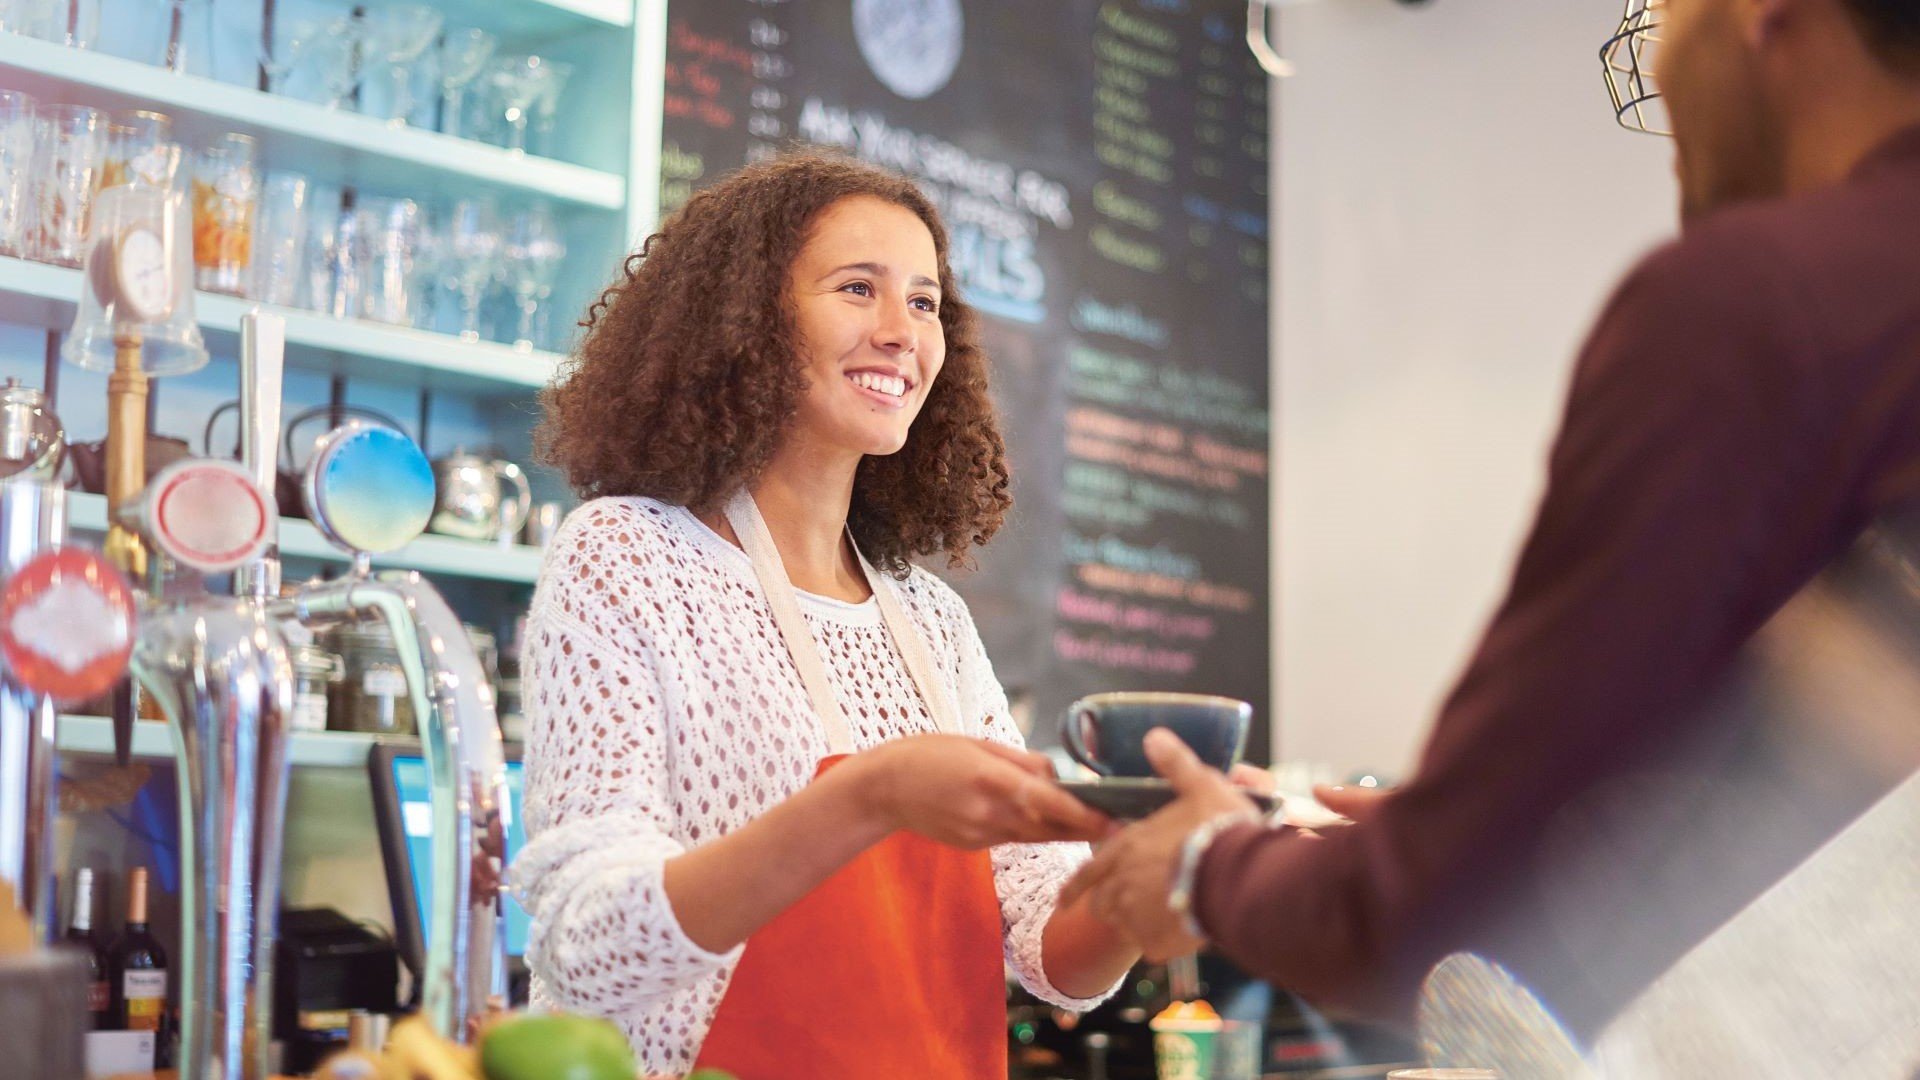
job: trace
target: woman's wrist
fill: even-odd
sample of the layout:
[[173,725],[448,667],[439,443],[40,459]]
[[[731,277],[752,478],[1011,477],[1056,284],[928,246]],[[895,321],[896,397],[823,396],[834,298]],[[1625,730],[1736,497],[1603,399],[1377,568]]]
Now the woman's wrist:
[[889,789],[891,777],[881,765],[878,752],[852,755],[826,772],[819,783],[823,793],[830,792],[839,812],[845,819],[841,824],[852,831],[862,850],[897,830]]

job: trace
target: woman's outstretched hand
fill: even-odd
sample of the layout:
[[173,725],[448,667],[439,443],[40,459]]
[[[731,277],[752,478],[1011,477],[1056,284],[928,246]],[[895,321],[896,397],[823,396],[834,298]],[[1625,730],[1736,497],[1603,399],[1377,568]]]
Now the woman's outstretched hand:
[[1113,826],[1106,816],[1088,807],[1056,785],[1051,764],[1044,755],[1014,749],[983,740],[930,733],[893,741],[858,755],[840,767],[861,770],[860,791],[869,811],[893,830],[906,830],[961,849],[977,849],[1010,842],[1092,841],[1105,836]]

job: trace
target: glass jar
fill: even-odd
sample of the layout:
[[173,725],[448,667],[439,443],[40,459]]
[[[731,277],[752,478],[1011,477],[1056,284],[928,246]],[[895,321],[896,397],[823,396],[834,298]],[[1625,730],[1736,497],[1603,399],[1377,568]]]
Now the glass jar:
[[228,132],[195,155],[192,184],[193,246],[196,286],[201,289],[238,296],[246,296],[251,263],[253,233],[259,185],[256,167],[256,141],[248,136]]
[[107,127],[105,115],[96,109],[67,104],[41,105],[35,111],[36,150],[31,182],[35,190],[31,253],[38,261],[79,268],[83,260],[95,192],[105,154]]
[[0,256],[18,257],[27,254],[33,190],[29,181],[33,173],[36,138],[35,102],[26,94],[11,90],[0,90]]
[[332,729],[393,736],[411,736],[417,732],[404,673],[391,631],[382,623],[370,622],[339,627],[330,633],[331,643],[343,661],[343,679],[334,686],[328,723]]
[[290,728],[295,731],[316,732],[328,730],[329,700],[336,688],[344,679],[344,663],[338,655],[316,645],[304,645],[292,648],[290,657],[294,674],[294,696]]
[[180,157],[179,147],[172,141],[172,120],[166,114],[146,110],[133,110],[113,115],[110,121],[106,155],[98,186],[103,189],[127,183],[138,182],[158,187],[172,187],[176,181]]

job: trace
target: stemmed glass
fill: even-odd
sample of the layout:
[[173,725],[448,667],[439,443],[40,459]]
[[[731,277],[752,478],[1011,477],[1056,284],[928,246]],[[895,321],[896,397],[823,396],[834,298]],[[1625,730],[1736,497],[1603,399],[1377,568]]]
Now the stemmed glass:
[[530,109],[552,77],[552,65],[537,55],[516,55],[496,59],[489,72],[489,83],[496,96],[497,115],[504,120],[507,128],[505,147],[524,152],[531,115]]
[[470,198],[457,201],[447,216],[438,251],[443,285],[458,297],[461,317],[460,338],[466,341],[479,341],[479,317],[484,289],[496,272],[501,246],[496,210],[490,199]]
[[554,154],[553,137],[559,100],[574,70],[573,65],[562,62],[547,62],[548,73],[532,106],[533,152],[546,157]]
[[318,76],[323,102],[329,108],[339,109],[347,105],[363,77],[360,56],[364,28],[360,20],[352,17],[343,17],[330,21],[319,35],[312,39],[311,56]]
[[518,313],[514,344],[518,349],[529,350],[535,348],[535,319],[551,296],[557,271],[568,252],[556,226],[550,209],[545,203],[536,203],[515,216],[509,229],[505,247],[506,270]]
[[477,29],[467,29],[449,33],[442,42],[439,50],[440,72],[439,80],[442,98],[441,132],[455,136],[462,136],[464,98],[467,87],[478,77],[497,48],[497,41],[492,34]]
[[285,94],[290,77],[300,64],[309,57],[317,40],[333,32],[335,27],[344,20],[304,19],[293,22],[276,48],[263,39],[259,44],[257,58],[266,80],[266,88],[269,93]]
[[403,125],[413,108],[412,67],[433,43],[444,24],[444,14],[432,8],[415,4],[401,4],[372,10],[364,16],[367,51],[382,63],[383,96],[375,105],[375,114]]

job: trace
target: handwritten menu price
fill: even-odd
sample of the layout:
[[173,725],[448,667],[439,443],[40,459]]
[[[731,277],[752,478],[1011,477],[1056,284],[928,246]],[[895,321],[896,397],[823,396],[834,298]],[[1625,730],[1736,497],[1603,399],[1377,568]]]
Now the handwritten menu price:
[[1031,695],[1042,743],[1063,705],[1086,691],[1129,688],[1187,689],[1243,696],[1265,711],[1269,666],[1267,272],[1267,79],[1239,42],[1240,0],[672,0],[670,12],[661,207],[669,213],[704,184],[796,141],[825,145],[914,176],[947,218],[962,296],[982,313],[1015,472],[1016,516],[983,556],[980,573],[958,577],[1004,684]]

